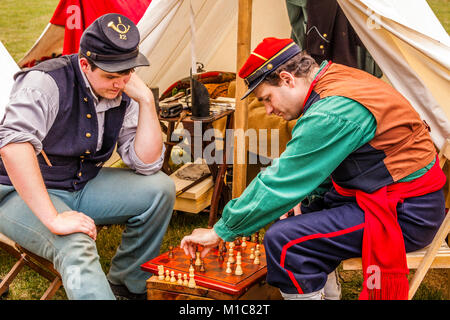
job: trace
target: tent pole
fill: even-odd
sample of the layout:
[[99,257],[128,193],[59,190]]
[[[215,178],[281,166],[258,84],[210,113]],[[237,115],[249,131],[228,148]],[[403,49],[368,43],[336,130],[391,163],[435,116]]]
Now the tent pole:
[[[248,128],[248,99],[240,100],[246,91],[246,86],[243,80],[237,76],[236,79],[236,105],[234,117],[234,152],[233,173],[232,196],[234,198],[239,197],[246,187],[247,165],[247,161],[248,139],[244,136]],[[238,17],[237,46],[237,74],[244,63],[250,54],[251,46],[252,9],[252,0],[239,0]]]

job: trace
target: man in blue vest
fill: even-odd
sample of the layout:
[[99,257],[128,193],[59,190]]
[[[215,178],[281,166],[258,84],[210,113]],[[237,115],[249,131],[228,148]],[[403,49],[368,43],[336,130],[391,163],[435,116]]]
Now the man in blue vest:
[[[139,31],[133,22],[123,15],[107,14],[94,21],[85,31],[80,41],[80,53],[46,61],[33,68],[18,72],[0,129],[0,231],[25,248],[51,261],[62,277],[64,287],[69,299],[113,299],[118,296],[137,299],[145,298],[145,281],[149,274],[140,270],[140,265],[158,254],[161,242],[170,220],[175,198],[175,189],[172,180],[161,172],[164,150],[160,127],[151,90],[133,73],[135,67],[149,65],[148,60],[139,51]],[[113,259],[107,277],[102,271],[96,246],[96,224],[126,224],[121,243]],[[117,151],[126,165],[133,170],[102,168],[117,146]]]

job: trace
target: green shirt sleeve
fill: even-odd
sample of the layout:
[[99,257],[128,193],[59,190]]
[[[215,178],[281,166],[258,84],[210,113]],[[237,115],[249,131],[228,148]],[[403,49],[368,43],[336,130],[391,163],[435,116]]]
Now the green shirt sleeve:
[[298,121],[292,132],[292,138],[287,145],[286,149],[279,158],[274,160],[272,165],[262,172],[252,181],[239,198],[233,199],[225,206],[221,218],[214,226],[216,233],[226,241],[233,241],[236,237],[250,235],[281,216],[295,206],[324,182],[341,162],[352,152],[372,139],[376,129],[376,122],[372,114],[356,101],[343,97],[330,97],[320,100],[311,106],[309,110]]

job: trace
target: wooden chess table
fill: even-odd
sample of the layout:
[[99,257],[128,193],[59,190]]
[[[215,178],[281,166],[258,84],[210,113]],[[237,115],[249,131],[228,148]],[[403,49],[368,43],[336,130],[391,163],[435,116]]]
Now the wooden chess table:
[[238,245],[233,248],[235,255],[237,251],[241,252],[241,266],[243,270],[243,274],[239,276],[234,274],[236,264],[231,264],[232,274],[226,273],[228,254],[226,251],[223,259],[219,259],[219,249],[217,248],[211,250],[203,260],[205,271],[200,273],[198,266],[194,272],[195,276],[196,287],[192,288],[163,280],[158,280],[158,265],[164,266],[164,272],[168,271],[174,271],[176,277],[179,273],[189,275],[190,257],[185,255],[184,251],[178,247],[159,256],[141,265],[142,270],[155,274],[147,280],[147,294],[149,300],[188,300],[199,299],[235,300],[240,299],[250,300],[257,299],[261,300],[278,299],[282,299],[278,289],[269,285],[265,281],[267,270],[266,257],[264,247],[261,243],[260,248],[260,264],[253,264],[254,260],[250,258],[251,248],[256,248],[256,243],[248,242],[246,247]]

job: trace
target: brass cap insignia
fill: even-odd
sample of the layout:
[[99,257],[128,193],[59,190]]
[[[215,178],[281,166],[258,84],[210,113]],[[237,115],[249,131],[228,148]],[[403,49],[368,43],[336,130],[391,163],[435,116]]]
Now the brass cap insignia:
[[119,38],[123,40],[127,40],[127,38],[126,34],[129,30],[130,29],[130,25],[126,26],[123,24],[120,17],[118,17],[118,22],[119,22],[116,26],[113,21],[110,21],[107,26],[111,28],[118,33],[119,33]]

